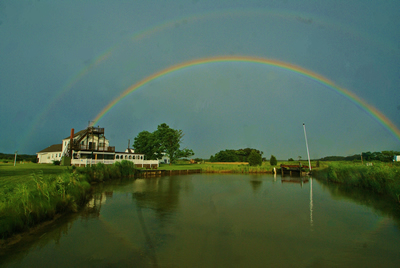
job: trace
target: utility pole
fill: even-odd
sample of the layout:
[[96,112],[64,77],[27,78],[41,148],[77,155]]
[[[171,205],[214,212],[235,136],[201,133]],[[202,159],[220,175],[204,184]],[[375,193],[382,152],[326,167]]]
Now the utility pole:
[[15,151],[15,157],[14,162],[14,166],[16,166],[16,160],[18,151]]

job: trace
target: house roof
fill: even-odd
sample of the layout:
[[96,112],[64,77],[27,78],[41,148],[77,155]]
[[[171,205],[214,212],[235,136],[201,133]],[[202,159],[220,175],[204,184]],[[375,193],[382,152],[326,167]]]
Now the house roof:
[[62,150],[62,144],[56,144],[52,145],[38,152],[38,153],[51,152],[61,152]]

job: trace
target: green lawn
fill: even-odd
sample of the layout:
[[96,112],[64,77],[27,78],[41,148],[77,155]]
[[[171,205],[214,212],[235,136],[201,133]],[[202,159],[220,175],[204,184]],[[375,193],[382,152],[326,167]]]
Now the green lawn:
[[0,189],[4,187],[9,188],[13,188],[17,185],[22,183],[29,182],[33,173],[39,173],[43,172],[44,175],[57,174],[61,173],[69,167],[63,166],[58,166],[51,164],[42,164],[30,163],[28,162],[23,164],[17,163],[15,167],[13,163],[4,163],[0,159]]

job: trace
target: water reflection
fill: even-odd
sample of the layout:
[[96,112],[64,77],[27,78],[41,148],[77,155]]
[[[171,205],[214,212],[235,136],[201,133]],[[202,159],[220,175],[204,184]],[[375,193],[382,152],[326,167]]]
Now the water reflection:
[[90,266],[163,267],[209,267],[322,266],[372,266],[380,264],[387,267],[399,262],[400,253],[396,246],[400,237],[400,230],[395,228],[390,218],[375,215],[365,205],[376,209],[385,208],[379,214],[399,219],[396,210],[388,209],[381,198],[371,199],[370,193],[353,189],[346,190],[337,185],[322,184],[312,178],[288,182],[282,181],[280,176],[266,175],[240,175],[196,174],[196,175],[149,178],[98,185],[91,200],[80,213],[69,215],[35,236],[34,242],[21,244],[0,257],[2,266],[31,266],[86,267]]
[[368,190],[361,188],[351,187],[341,184],[330,183],[326,181],[319,181],[323,186],[331,195],[334,199],[339,200],[349,200],[356,203],[373,209],[376,213],[380,215],[389,217],[393,219],[397,224],[400,229],[400,206],[391,199],[387,197],[380,195]]
[[310,211],[310,225],[312,228],[313,224],[313,188],[312,186],[313,180],[314,179],[310,178],[310,206],[309,205]]
[[164,221],[167,220],[169,215],[173,213],[177,208],[179,204],[179,194],[181,189],[180,180],[176,177],[166,177],[162,178],[158,177],[158,178],[141,179],[137,179],[134,183],[135,189],[131,196],[136,203],[138,208],[145,208],[153,210],[157,213],[156,214],[160,221]]
[[260,189],[260,188],[262,185],[262,181],[260,177],[258,176],[252,176],[252,177],[249,182],[250,182],[251,185],[254,193],[257,193]]

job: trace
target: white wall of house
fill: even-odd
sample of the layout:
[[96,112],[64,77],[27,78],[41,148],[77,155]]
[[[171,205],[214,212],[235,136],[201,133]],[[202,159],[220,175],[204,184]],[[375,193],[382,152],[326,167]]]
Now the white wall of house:
[[394,156],[394,160],[392,161],[400,161],[400,155],[396,155],[398,156]]
[[52,164],[54,160],[55,161],[60,161],[61,159],[61,152],[47,152],[43,153],[38,153],[37,155],[38,159],[38,163],[47,163]]

